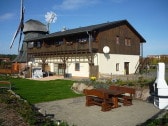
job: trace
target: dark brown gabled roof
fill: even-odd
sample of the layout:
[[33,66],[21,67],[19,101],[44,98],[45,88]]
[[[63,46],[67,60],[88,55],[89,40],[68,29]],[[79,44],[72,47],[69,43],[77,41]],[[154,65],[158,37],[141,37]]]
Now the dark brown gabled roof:
[[107,27],[114,27],[119,26],[125,24],[129,26],[131,30],[133,30],[134,33],[140,38],[140,42],[146,42],[146,41],[133,27],[127,20],[120,20],[118,21],[108,22],[100,24],[94,25],[83,27],[76,28],[74,29],[70,29],[63,31],[61,31],[45,35],[46,36],[38,37],[34,38],[25,40],[27,42],[36,41],[44,39],[47,39],[55,37],[64,36],[74,34],[86,32],[88,32],[101,29]]

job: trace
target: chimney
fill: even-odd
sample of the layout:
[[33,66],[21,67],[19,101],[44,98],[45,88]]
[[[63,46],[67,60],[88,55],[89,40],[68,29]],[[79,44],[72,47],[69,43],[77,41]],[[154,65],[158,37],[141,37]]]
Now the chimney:
[[157,77],[153,85],[154,87],[154,105],[160,109],[168,109],[168,86],[165,80],[165,64],[163,63],[158,63],[157,70]]

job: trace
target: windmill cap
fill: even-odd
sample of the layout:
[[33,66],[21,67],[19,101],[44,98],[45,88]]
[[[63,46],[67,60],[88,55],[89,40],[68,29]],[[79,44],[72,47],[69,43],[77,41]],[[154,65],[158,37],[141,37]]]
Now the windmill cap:
[[46,25],[37,20],[30,19],[30,21],[29,19],[26,23],[25,21],[23,32],[37,31],[46,32],[48,31]]

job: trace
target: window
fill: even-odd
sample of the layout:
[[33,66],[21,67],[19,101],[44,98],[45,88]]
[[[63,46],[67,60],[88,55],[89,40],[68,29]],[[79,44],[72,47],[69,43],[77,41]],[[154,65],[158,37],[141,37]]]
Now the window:
[[119,71],[119,63],[116,63],[116,71]]
[[72,45],[74,43],[71,41],[67,41],[66,44],[68,45]]
[[125,38],[125,46],[131,46],[131,39],[129,38]]
[[81,38],[77,40],[78,42],[82,43],[86,43],[88,40],[88,38]]
[[37,42],[34,42],[34,47],[37,47]]
[[131,39],[128,39],[128,46],[131,46]]
[[116,44],[120,44],[119,40],[119,36],[116,36]]
[[39,40],[37,43],[37,48],[40,48],[41,46],[41,42]]
[[80,64],[79,63],[75,63],[75,71],[80,71]]
[[63,41],[59,40],[61,41],[56,41],[55,43],[56,45],[60,45],[63,44]]
[[34,42],[30,42],[29,41],[28,46],[29,49],[34,47]]

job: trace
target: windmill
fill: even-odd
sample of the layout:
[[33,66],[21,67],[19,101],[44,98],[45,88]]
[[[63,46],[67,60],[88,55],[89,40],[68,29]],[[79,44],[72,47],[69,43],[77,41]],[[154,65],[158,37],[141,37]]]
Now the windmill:
[[[37,20],[29,19],[28,21],[24,22],[24,15],[23,0],[21,0],[21,7],[20,22],[18,28],[15,33],[12,39],[11,46],[10,44],[10,49],[11,49],[15,41],[16,37],[20,34],[19,38],[19,42],[18,51],[19,51],[17,56],[12,62],[16,64],[17,65],[18,63],[20,67],[18,68],[20,72],[21,71],[25,70],[28,66],[27,62],[29,61],[27,53],[28,43],[25,41],[28,39],[35,38],[33,37],[45,36],[48,32],[46,25]],[[22,35],[24,35],[23,41],[22,39]],[[21,42],[22,40],[22,45],[20,49]]]
[[57,19],[56,15],[57,17],[56,13],[55,13],[51,11],[49,13],[48,11],[46,15],[45,16],[45,20],[47,23],[48,31],[49,33],[49,27],[50,23],[55,23],[55,22]]
[[19,50],[21,41],[23,32],[24,24],[24,13],[23,0],[21,0],[21,9],[20,18],[20,22],[18,28],[14,34],[14,36],[13,37],[10,45],[10,49],[11,49],[13,45],[15,40],[19,33],[20,33],[19,41],[18,52]]

